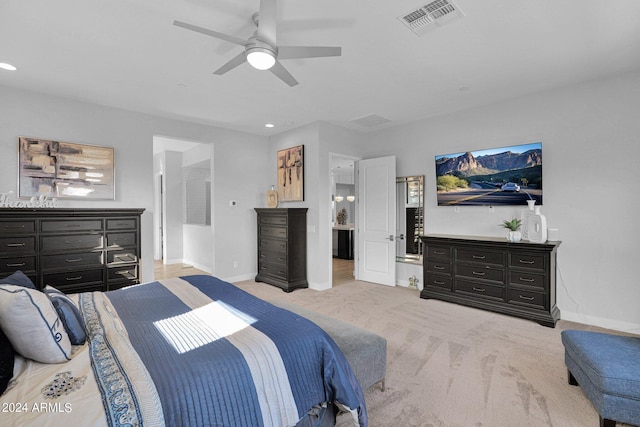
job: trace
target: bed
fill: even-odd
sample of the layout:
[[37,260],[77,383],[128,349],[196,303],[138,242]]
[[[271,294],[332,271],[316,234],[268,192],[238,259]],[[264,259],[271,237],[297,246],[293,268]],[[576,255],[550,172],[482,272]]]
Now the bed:
[[[336,413],[342,413],[350,425],[367,427],[367,416],[363,393],[347,361],[333,340],[320,328],[303,317],[259,299],[228,283],[211,276],[197,275],[153,282],[109,292],[89,292],[65,296],[48,288],[46,293],[16,285],[0,284],[0,325],[15,351],[13,375],[0,399],[0,418],[2,426],[19,425],[55,426],[66,425],[99,426],[329,426],[335,424]],[[24,331],[38,322],[46,322],[52,338],[44,337],[35,349]],[[82,325],[73,325],[73,312],[61,310],[56,298],[72,311],[76,308]],[[56,357],[36,362],[44,345]],[[58,316],[56,320],[48,311],[47,296]],[[18,319],[32,309],[31,318]],[[13,324],[31,322],[16,329]],[[87,336],[81,345],[83,330]]]

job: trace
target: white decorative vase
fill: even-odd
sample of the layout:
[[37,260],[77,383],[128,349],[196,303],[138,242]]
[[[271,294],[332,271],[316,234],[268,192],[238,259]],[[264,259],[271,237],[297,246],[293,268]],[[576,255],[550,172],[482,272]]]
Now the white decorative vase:
[[517,230],[516,231],[508,230],[506,236],[506,237],[509,242],[516,243],[521,241],[522,236],[521,231]]
[[529,242],[539,243],[543,243],[547,241],[547,226],[546,217],[540,213],[540,206],[535,206],[534,214],[528,217],[527,228],[527,234]]
[[531,200],[527,200],[528,205],[527,209],[523,210],[521,216],[521,228],[522,238],[529,241],[528,232],[528,221],[529,217],[535,214],[534,210],[535,198]]

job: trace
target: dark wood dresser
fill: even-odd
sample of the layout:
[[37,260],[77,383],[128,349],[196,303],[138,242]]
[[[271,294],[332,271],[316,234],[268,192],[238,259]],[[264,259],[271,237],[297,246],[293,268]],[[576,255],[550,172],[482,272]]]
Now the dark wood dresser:
[[40,290],[49,285],[67,293],[114,290],[126,286],[140,283],[140,217],[144,209],[68,209],[64,208],[24,209],[0,208],[0,277],[5,277],[18,270],[23,271]]
[[424,277],[424,287],[420,294],[421,298],[432,298],[492,311],[535,321],[545,326],[554,327],[561,314],[556,305],[556,251],[561,242],[548,242],[543,244],[524,242],[512,243],[500,238],[469,237],[448,235],[428,235],[421,238],[425,247],[423,267]]
[[256,208],[257,216],[257,242],[258,272],[254,280],[264,282],[282,288],[285,292],[290,292],[295,289],[308,287],[308,282],[306,276],[306,216],[307,208]]

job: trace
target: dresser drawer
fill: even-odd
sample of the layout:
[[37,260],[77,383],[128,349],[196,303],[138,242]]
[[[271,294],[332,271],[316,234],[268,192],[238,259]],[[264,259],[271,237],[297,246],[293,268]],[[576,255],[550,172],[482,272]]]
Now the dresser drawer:
[[19,221],[0,221],[0,234],[8,234],[27,233],[31,233],[35,232],[36,228],[34,220],[21,220]]
[[96,269],[72,271],[57,273],[43,274],[43,286],[49,285],[54,287],[73,286],[76,290],[87,284],[90,284],[96,282],[104,283],[103,272],[103,268],[96,268]]
[[286,253],[283,252],[272,251],[268,252],[264,252],[260,254],[260,260],[263,262],[275,264],[282,266],[283,268],[287,268],[286,267],[287,262]]
[[128,263],[138,262],[138,257],[136,252],[132,250],[111,250],[107,252],[107,264]]
[[108,268],[108,282],[114,281],[128,280],[130,281],[139,279],[138,265],[133,265],[131,266],[127,266],[112,268]]
[[99,291],[102,292],[107,290],[105,285],[101,282],[96,282],[92,283],[85,283],[75,284],[59,285],[55,288],[66,294],[73,294],[78,293]]
[[45,220],[41,221],[41,232],[63,232],[86,231],[102,230],[102,220],[98,219],[75,219],[71,220]]
[[496,269],[482,265],[464,264],[458,264],[456,267],[456,277],[466,277],[474,279],[479,279],[493,281],[503,284],[505,275],[503,269]]
[[525,268],[530,269],[545,270],[545,257],[541,255],[525,253],[519,253],[515,252],[510,254],[509,259],[509,263],[510,267],[515,268]]
[[451,264],[447,262],[440,262],[432,260],[428,259],[430,260],[426,260],[426,270],[429,272],[441,273],[446,274],[451,274]]
[[270,237],[274,238],[287,239],[287,227],[265,226],[260,226],[260,237]]
[[34,252],[36,247],[36,240],[35,236],[22,236],[20,237],[4,237],[0,238],[0,252],[10,254],[21,254],[25,253]]
[[258,264],[259,270],[259,274],[272,276],[284,279],[288,278],[287,277],[287,270],[285,265],[268,263],[259,261]]
[[463,280],[456,280],[456,293],[460,293],[471,294],[478,297],[504,301],[505,295],[505,288],[503,287],[481,283]]
[[44,236],[41,241],[42,243],[42,251],[47,252],[68,251],[82,249],[103,249],[103,236],[100,234],[80,234],[78,235]]
[[285,241],[265,238],[260,240],[259,244],[261,253],[264,251],[275,251],[286,252],[287,248],[287,242]]
[[429,246],[428,245],[427,250],[426,257],[432,259],[444,259],[449,260],[451,257],[451,250],[449,247]]
[[545,305],[546,297],[544,293],[523,290],[517,289],[510,289],[508,293],[508,302],[511,304],[521,305],[535,308],[540,309],[548,309]]
[[509,273],[509,284],[533,287],[538,288],[541,290],[545,290],[546,277],[542,274],[536,274],[520,271],[515,271],[511,270]]
[[478,263],[500,265],[500,266],[504,265],[504,252],[495,252],[471,249],[462,249],[458,248],[455,250],[456,256],[456,260],[459,261],[474,262]]
[[47,270],[63,268],[67,269],[72,268],[92,266],[99,266],[103,265],[102,252],[84,252],[82,253],[61,254],[43,255],[41,259],[42,263],[41,268]]
[[116,230],[133,229],[137,229],[137,223],[136,219],[132,218],[125,218],[121,219],[106,219],[106,230]]
[[452,291],[452,279],[449,277],[432,274],[427,274],[425,281],[425,286],[435,288],[439,290],[446,291]]
[[286,226],[287,224],[287,217],[285,216],[269,215],[260,215],[259,220],[259,224],[274,225]]
[[36,256],[35,255],[31,256],[23,256],[7,258],[0,258],[0,273],[12,273],[18,270],[25,271],[31,271],[36,269]]
[[127,233],[107,233],[107,247],[120,247],[135,246],[137,242],[137,236],[135,232],[131,232]]

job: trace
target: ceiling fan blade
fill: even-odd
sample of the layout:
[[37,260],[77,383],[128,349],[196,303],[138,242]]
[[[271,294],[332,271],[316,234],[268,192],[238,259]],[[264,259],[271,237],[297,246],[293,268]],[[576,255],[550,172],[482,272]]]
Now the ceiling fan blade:
[[326,57],[341,56],[341,47],[304,46],[278,46],[278,59],[292,59],[303,58]]
[[258,37],[261,40],[273,46],[277,45],[276,31],[277,11],[277,0],[261,0],[259,14]]
[[273,67],[269,69],[271,72],[291,87],[298,85],[297,80],[285,69],[280,62],[276,60],[276,61]]
[[213,74],[222,75],[229,71],[246,62],[246,55],[244,51],[243,51],[214,72]]
[[245,46],[248,42],[247,40],[237,37],[221,33],[211,30],[200,27],[180,21],[174,20],[173,25],[180,27],[196,32],[227,41],[241,46]]

